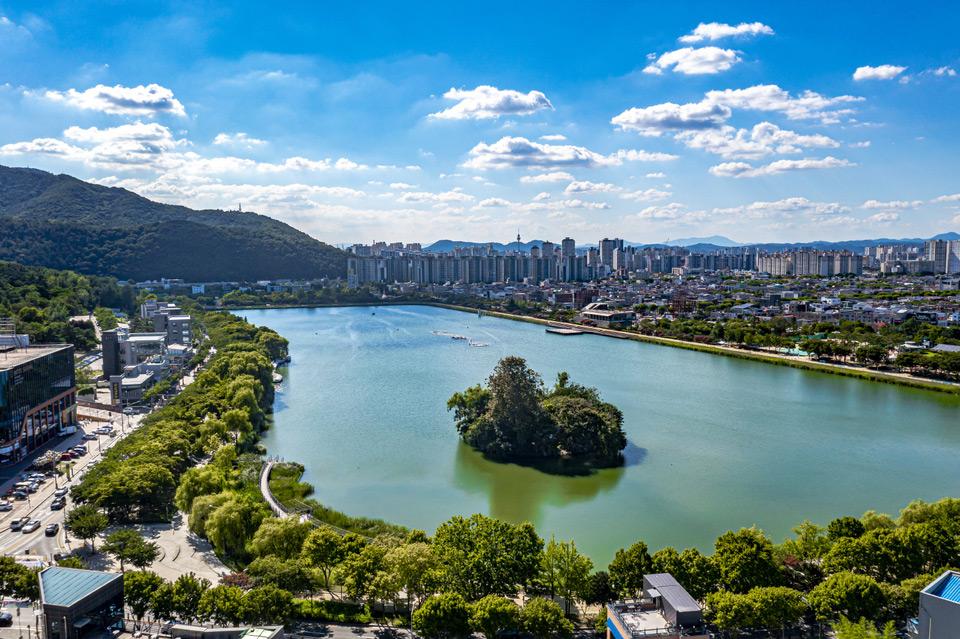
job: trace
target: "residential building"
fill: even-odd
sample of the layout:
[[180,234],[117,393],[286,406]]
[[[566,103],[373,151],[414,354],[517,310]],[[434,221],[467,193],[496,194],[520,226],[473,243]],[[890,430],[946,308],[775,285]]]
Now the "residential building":
[[60,428],[75,425],[77,421],[74,352],[73,345],[38,345],[20,348],[9,346],[0,349],[0,463],[16,461],[55,436]]

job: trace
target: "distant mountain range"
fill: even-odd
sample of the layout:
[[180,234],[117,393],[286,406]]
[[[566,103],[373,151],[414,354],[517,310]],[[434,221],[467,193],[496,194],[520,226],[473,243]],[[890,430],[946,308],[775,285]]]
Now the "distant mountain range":
[[155,202],[124,189],[96,185],[65,175],[56,175],[40,170],[0,166],[0,260],[135,280],[165,277],[199,281],[334,277],[345,275],[347,254],[279,221],[256,213],[198,210]]
[[[717,236],[682,238],[659,243],[641,243],[624,241],[625,246],[631,246],[639,248],[662,247],[684,247],[696,252],[709,252],[726,248],[745,247],[755,248],[767,251],[778,251],[803,248],[813,248],[823,250],[845,250],[860,253],[865,247],[889,244],[921,244],[929,239],[946,240],[960,240],[960,232],[946,232],[927,238],[903,238],[899,239],[887,238],[838,241],[816,241],[792,243],[739,243],[724,236]],[[488,245],[499,251],[516,250],[517,243],[493,243],[452,240],[440,240],[423,248],[429,252],[450,252],[456,248],[469,247],[484,247]],[[532,246],[540,247],[544,240],[534,240],[518,245],[527,253]],[[596,244],[578,246],[578,251],[584,251]]]

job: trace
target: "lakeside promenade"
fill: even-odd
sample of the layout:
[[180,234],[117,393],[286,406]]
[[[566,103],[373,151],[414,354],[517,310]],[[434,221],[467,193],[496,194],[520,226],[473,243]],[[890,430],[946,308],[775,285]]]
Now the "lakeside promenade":
[[[876,370],[830,362],[815,361],[804,358],[765,351],[640,334],[635,332],[595,327],[574,323],[509,313],[502,311],[483,309],[484,315],[554,327],[571,328],[584,332],[619,339],[626,339],[743,359],[884,383],[895,384],[925,390],[960,395],[960,383],[916,377],[905,373]],[[231,312],[247,310],[266,310],[292,308],[326,308],[380,306],[430,306],[471,313],[476,313],[478,308],[441,302],[425,301],[384,301],[361,303],[309,304],[289,305],[256,305],[227,308],[210,307],[206,310],[225,310]]]

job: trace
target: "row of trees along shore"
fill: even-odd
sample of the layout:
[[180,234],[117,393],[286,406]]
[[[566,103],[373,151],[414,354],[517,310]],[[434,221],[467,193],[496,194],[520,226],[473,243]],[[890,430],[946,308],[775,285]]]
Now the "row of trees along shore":
[[[146,419],[143,426],[113,447],[72,492],[73,499],[110,523],[120,525],[169,520],[178,509],[188,513],[190,530],[210,541],[219,556],[234,570],[216,587],[190,576],[166,585],[144,570],[127,570],[125,578],[131,582],[128,604],[142,616],[219,622],[281,622],[296,618],[362,622],[388,602],[399,618],[428,638],[459,636],[471,629],[490,637],[503,630],[522,628],[537,637],[565,637],[573,631],[566,614],[577,611],[576,603],[597,604],[638,594],[644,572],[671,572],[706,608],[707,618],[723,631],[751,627],[786,628],[805,619],[834,622],[844,618],[899,622],[916,613],[918,591],[946,566],[960,564],[960,499],[910,503],[897,518],[870,512],[860,518],[842,517],[825,528],[804,521],[784,543],[776,544],[753,527],[719,536],[712,553],[664,548],[652,553],[642,541],[619,551],[606,569],[598,571],[573,541],[543,540],[529,523],[514,525],[479,515],[451,518],[432,535],[388,525],[342,534],[327,526],[272,516],[259,494],[257,478],[262,462],[257,436],[267,426],[273,397],[271,360],[286,356],[286,340],[226,312],[196,313],[216,350],[208,365],[178,397]],[[149,584],[139,591],[154,593],[136,600],[134,580]]]

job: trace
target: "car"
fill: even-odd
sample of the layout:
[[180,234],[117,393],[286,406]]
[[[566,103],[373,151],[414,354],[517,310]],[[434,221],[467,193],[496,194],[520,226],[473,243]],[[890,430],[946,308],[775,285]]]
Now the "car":
[[66,499],[61,497],[53,500],[50,505],[50,509],[54,511],[57,510],[61,510],[65,507],[66,503]]
[[16,531],[21,530],[25,524],[27,524],[30,520],[29,516],[24,516],[24,517],[13,520],[10,523],[10,531]]
[[27,492],[32,493],[36,493],[39,489],[39,484],[37,483],[30,483],[27,487]]
[[86,447],[79,446],[74,448],[70,450],[76,455],[81,456],[86,455],[88,451]]
[[22,526],[22,532],[25,534],[31,533],[37,530],[41,525],[40,520],[32,519]]
[[12,494],[13,498],[17,500],[24,500],[28,499],[28,492],[21,490],[15,490]]
[[3,500],[5,501],[0,501],[0,512],[12,511],[13,507],[13,503],[9,501]]
[[69,492],[69,489],[64,487],[65,488],[61,488],[57,489],[54,493],[54,497],[57,498],[65,497]]
[[59,530],[59,523],[52,523],[45,527],[44,532],[45,536],[51,537],[56,535]]
[[84,440],[89,441],[93,441],[98,439],[98,435],[95,433],[85,433],[82,438]]
[[13,616],[11,613],[3,611],[5,612],[0,612],[0,627],[8,627],[13,625]]
[[31,481],[37,483],[42,484],[46,482],[48,478],[44,474],[36,473],[31,477]]
[[64,451],[60,456],[60,461],[68,461],[73,460],[74,456],[71,452],[67,451]]

